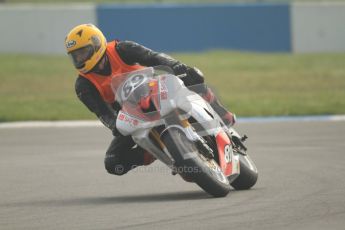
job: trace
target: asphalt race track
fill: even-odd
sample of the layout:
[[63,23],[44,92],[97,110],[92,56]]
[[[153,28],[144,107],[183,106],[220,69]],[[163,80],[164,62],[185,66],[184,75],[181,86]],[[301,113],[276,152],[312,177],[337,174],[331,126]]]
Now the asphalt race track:
[[84,229],[245,229],[345,229],[345,121],[333,121],[291,122],[253,123],[241,123],[236,126],[239,131],[249,136],[247,143],[253,159],[256,163],[259,170],[259,181],[253,189],[246,191],[233,191],[225,198],[211,198],[194,184],[184,182],[179,176],[172,176],[167,168],[157,161],[149,167],[142,167],[122,177],[113,176],[106,173],[103,166],[104,153],[111,139],[110,133],[104,128],[44,128],[0,129],[0,229]]

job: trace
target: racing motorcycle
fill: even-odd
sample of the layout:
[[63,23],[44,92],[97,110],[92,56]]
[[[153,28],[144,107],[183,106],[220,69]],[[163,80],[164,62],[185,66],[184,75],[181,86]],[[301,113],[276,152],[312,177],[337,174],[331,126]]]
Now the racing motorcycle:
[[136,144],[152,154],[156,158],[172,169],[172,174],[180,174],[184,180],[195,183],[212,196],[217,197],[222,197],[227,195],[232,187],[238,190],[249,189],[256,183],[258,176],[257,168],[247,153],[247,149],[243,143],[247,137],[241,136],[231,127],[227,127],[219,116],[201,96],[186,87],[181,79],[186,75],[175,76],[170,68],[165,66],[158,66],[145,68],[112,77],[111,87],[121,108],[118,114],[116,125],[119,132],[123,135],[130,135]]

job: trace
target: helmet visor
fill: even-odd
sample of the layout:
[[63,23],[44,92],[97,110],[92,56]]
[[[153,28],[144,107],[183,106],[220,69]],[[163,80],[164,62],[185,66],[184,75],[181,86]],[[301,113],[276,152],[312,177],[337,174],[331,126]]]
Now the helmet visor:
[[89,45],[73,51],[69,53],[69,55],[73,62],[74,66],[78,69],[80,69],[84,67],[86,61],[90,59],[93,56],[94,52],[92,45]]

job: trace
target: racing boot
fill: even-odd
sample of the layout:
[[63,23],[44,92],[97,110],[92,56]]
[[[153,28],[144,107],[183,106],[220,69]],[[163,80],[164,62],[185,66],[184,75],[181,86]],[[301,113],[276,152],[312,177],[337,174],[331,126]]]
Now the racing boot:
[[230,127],[234,125],[236,122],[236,115],[228,111],[219,101],[214,94],[211,89],[207,87],[206,93],[203,96],[203,97],[211,106],[215,111],[221,118],[225,124],[226,125]]
[[145,151],[143,155],[143,165],[146,166],[152,164],[156,159],[153,155],[146,151]]
[[147,166],[153,163],[156,159],[155,157],[143,149],[139,147],[132,149],[132,155],[131,153],[129,154],[128,155],[130,159],[127,158],[127,162],[126,162],[130,169],[131,170],[139,166]]
[[108,173],[116,175],[123,175],[130,171],[138,166],[151,164],[156,159],[152,155],[148,153],[143,149],[139,147],[130,147],[134,145],[132,138],[122,136],[118,136],[113,139],[106,153],[104,161],[105,167]]

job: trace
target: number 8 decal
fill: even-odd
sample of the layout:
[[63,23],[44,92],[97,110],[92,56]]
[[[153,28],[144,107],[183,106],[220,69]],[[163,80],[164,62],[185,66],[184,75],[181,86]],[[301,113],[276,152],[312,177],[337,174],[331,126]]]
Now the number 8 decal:
[[127,80],[122,88],[122,95],[124,99],[127,99],[133,90],[136,88],[144,81],[145,77],[145,76],[141,74],[138,74],[131,77],[131,78]]
[[226,145],[224,148],[224,155],[226,163],[232,162],[231,161],[232,159],[231,158],[232,150],[230,145]]

